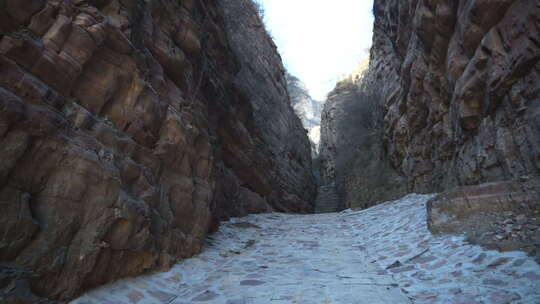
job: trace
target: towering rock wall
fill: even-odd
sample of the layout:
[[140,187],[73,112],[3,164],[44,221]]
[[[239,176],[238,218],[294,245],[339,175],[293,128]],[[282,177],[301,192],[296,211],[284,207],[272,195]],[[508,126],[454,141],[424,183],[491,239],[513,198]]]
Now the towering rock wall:
[[[366,86],[379,90],[384,108],[384,159],[404,178],[407,190],[417,192],[436,192],[458,185],[468,185],[540,175],[540,30],[540,2],[533,0],[501,0],[495,1],[479,0],[441,1],[419,0],[376,0],[374,4],[375,23],[369,70],[364,82]],[[345,131],[341,136],[349,136]]]
[[314,185],[312,179],[309,141],[289,102],[284,71],[280,59],[251,2],[247,0],[221,2],[184,0],[7,0],[0,2],[0,229],[0,302],[36,303],[39,296],[66,301],[84,290],[115,279],[169,266],[198,252],[211,225],[226,217],[271,210],[309,212],[313,207]]
[[[236,103],[232,107],[226,98],[223,103],[224,109],[210,108],[210,117],[217,113],[214,127],[222,149],[218,153],[223,160],[224,166],[217,173],[217,180],[226,180],[219,189],[215,204],[221,211],[215,214],[244,215],[248,212],[257,212],[269,210],[303,212],[312,211],[315,189],[311,166],[310,144],[300,120],[293,110],[287,91],[286,73],[276,46],[265,30],[261,21],[251,0],[223,1],[218,4],[224,17],[224,28],[239,67],[232,80],[236,96]],[[228,214],[238,206],[241,210]],[[208,97],[216,99],[214,95]]]
[[452,186],[478,184],[484,182],[513,179],[529,175],[536,176],[540,174],[540,20],[540,3],[535,0],[514,1],[510,0],[490,1],[480,0],[440,1],[382,1],[375,1],[374,12],[376,17],[371,66],[375,80],[382,79],[386,110],[385,133],[390,161],[408,180],[409,190],[425,192],[439,191]]

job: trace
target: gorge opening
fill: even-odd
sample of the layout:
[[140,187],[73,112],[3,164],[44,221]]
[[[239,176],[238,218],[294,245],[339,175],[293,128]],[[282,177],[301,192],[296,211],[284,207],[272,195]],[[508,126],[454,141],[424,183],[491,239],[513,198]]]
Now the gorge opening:
[[[299,25],[272,28],[279,48],[294,47],[299,55],[289,61],[286,49],[281,57],[260,16],[262,8],[250,0],[0,0],[0,259],[0,304],[41,303],[175,303],[540,303],[540,136],[540,7],[536,0],[375,0],[372,7],[340,11],[348,3],[361,7],[365,1],[267,1],[263,16],[278,21],[302,19]],[[369,63],[363,60],[363,48],[341,77],[332,68],[347,57],[333,51],[357,45],[355,33],[370,32],[362,25],[347,25],[344,21],[367,21],[374,16]],[[324,107],[307,92],[327,96]],[[315,143],[320,110],[320,147]],[[296,36],[296,29],[306,30],[304,36]],[[298,61],[306,66],[305,73],[297,67]]]

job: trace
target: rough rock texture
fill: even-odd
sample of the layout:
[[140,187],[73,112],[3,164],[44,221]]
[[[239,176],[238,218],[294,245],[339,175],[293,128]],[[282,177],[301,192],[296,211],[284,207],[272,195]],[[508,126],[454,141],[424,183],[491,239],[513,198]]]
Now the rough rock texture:
[[[364,81],[366,86],[379,90],[384,108],[383,148],[379,158],[383,168],[388,162],[404,179],[403,184],[409,192],[437,192],[457,186],[518,179],[523,176],[540,176],[540,40],[540,2],[533,0],[458,0],[433,1],[429,0],[376,0],[374,4],[375,26],[368,73]],[[353,127],[350,131],[339,133],[335,137],[351,137],[350,132],[355,132]],[[325,114],[323,114],[322,146],[325,144]],[[386,183],[378,183],[382,187],[396,182],[389,178]],[[366,169],[365,179],[369,178],[371,171]],[[336,104],[338,111],[347,111]],[[338,156],[342,152],[336,147]]]
[[319,205],[327,211],[329,202],[326,198],[337,196],[336,205],[333,209],[356,208],[366,208],[380,202],[395,199],[406,194],[405,181],[391,167],[383,148],[383,109],[380,103],[381,95],[376,86],[372,87],[365,86],[366,71],[368,64],[367,59],[357,67],[356,71],[346,78],[340,81],[329,95],[325,103],[322,115],[322,129],[320,154],[322,183],[326,185],[320,189],[316,204],[316,211]]
[[[274,42],[266,32],[253,4],[250,0],[240,1],[220,1],[219,6],[225,18],[225,30],[229,38],[231,48],[240,66],[232,81],[235,104],[231,107],[226,95],[220,107],[210,107],[210,116],[217,118],[214,125],[221,147],[221,157],[225,166],[219,165],[216,180],[226,180],[218,187],[214,204],[221,212],[214,213],[227,215],[218,218],[222,220],[230,216],[246,215],[246,212],[257,212],[272,209],[279,211],[312,212],[316,186],[313,179],[309,140],[300,120],[292,108],[287,89],[286,73]],[[247,202],[248,206],[232,213],[231,210]],[[227,94],[221,86],[217,94]],[[220,70],[221,66],[217,65],[213,69]],[[209,100],[216,99],[216,95],[212,95]],[[230,178],[231,173],[237,176]]]
[[272,210],[310,212],[315,191],[311,173],[310,146],[304,130],[289,103],[283,66],[250,0],[224,2],[181,0],[7,0],[0,3],[0,242],[0,303],[35,302],[30,290],[37,296],[60,300],[70,299],[87,289],[111,280],[169,266],[176,261],[197,253],[212,223],[230,216]]
[[[317,193],[321,192],[320,163],[319,151],[322,102],[316,100],[311,97],[307,88],[303,82],[298,78],[288,73],[286,75],[287,85],[287,89],[295,112],[300,119],[308,135],[311,145],[312,171],[317,188]],[[320,208],[317,208],[317,203],[319,195],[317,194],[317,198],[315,201],[315,212],[320,212]]]
[[526,181],[509,181],[489,183],[472,186],[458,187],[443,193],[430,200],[427,205],[427,221],[429,230],[433,233],[440,234],[446,233],[457,234],[465,232],[468,237],[469,241],[483,245],[492,249],[507,250],[524,250],[535,256],[540,262],[540,180],[528,180]]
[[318,154],[320,139],[320,128],[321,122],[322,102],[315,100],[311,97],[307,88],[303,82],[298,78],[288,73],[286,77],[288,90],[295,113],[299,116],[302,121],[304,128],[308,131],[308,135],[311,141],[312,149],[312,154],[315,158]]
[[377,0],[374,5],[375,25],[370,67],[374,74],[373,81],[382,80],[386,110],[385,131],[389,158],[393,166],[406,176],[409,190],[419,192],[435,192],[459,185],[468,185],[540,175],[540,23],[540,2],[533,0],[516,1],[512,0],[452,0],[438,1],[416,0]]

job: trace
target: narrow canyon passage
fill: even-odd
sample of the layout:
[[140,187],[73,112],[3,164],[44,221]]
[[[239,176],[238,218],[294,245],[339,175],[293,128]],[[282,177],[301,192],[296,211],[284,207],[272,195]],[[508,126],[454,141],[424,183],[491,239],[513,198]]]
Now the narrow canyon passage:
[[[484,303],[540,303],[540,198],[540,0],[444,0],[295,1],[235,0],[0,0],[0,304],[113,303]],[[349,46],[354,59],[333,71]],[[442,193],[425,207],[430,196],[409,193]],[[343,3],[363,3],[352,10]],[[301,20],[308,14],[313,25]],[[481,248],[498,248],[501,253]]]
[[77,304],[124,303],[228,303],[394,303],[540,303],[540,266],[522,252],[499,253],[468,244],[461,236],[433,237],[426,228],[425,202],[432,196],[412,194],[400,200],[386,203],[366,210],[312,215],[265,214],[233,219],[223,224],[217,233],[209,237],[201,254],[176,265],[168,272],[121,280],[92,291],[71,303]]

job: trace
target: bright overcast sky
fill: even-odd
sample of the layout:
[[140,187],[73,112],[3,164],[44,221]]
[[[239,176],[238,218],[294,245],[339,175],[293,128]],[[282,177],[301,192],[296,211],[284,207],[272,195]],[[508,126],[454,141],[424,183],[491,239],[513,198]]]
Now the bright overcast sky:
[[326,95],[334,86],[338,78],[353,71],[356,66],[360,61],[368,56],[365,50],[370,47],[372,34],[373,20],[372,12],[373,0],[259,0],[265,6],[265,19],[267,27],[272,34],[288,70],[292,74],[298,77],[306,84],[313,98],[324,101]]

